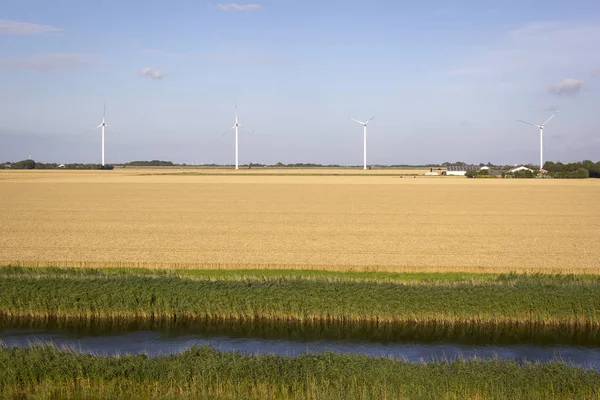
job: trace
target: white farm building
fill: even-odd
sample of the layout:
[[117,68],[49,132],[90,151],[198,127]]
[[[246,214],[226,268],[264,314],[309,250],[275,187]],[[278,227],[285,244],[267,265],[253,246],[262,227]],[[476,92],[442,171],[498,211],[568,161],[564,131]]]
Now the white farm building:
[[533,170],[524,166],[519,166],[521,167],[517,167],[510,170],[507,172],[513,173],[523,171],[535,172]]
[[464,176],[468,170],[473,170],[480,171],[481,169],[479,166],[475,165],[462,165],[458,166],[448,166],[447,168],[446,175],[451,176]]

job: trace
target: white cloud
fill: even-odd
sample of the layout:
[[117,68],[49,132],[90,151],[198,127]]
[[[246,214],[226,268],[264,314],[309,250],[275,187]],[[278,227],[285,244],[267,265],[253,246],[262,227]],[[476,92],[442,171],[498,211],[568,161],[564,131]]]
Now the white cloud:
[[550,93],[557,95],[562,95],[573,96],[579,94],[585,85],[585,81],[571,78],[568,78],[561,82],[553,85],[549,89]]
[[258,4],[254,4],[240,5],[235,3],[231,3],[229,4],[218,4],[217,3],[216,8],[222,11],[229,12],[237,12],[252,11],[256,11],[262,9],[262,6]]
[[139,76],[144,77],[156,80],[161,80],[165,75],[164,71],[160,70],[158,70],[148,67],[145,68],[137,72]]
[[95,66],[99,61],[88,54],[74,53],[47,53],[23,58],[0,58],[0,68],[19,69],[41,71],[50,71],[69,70]]
[[25,35],[34,35],[53,32],[59,32],[63,30],[52,26],[35,24],[23,22],[7,20],[0,20],[0,34]]

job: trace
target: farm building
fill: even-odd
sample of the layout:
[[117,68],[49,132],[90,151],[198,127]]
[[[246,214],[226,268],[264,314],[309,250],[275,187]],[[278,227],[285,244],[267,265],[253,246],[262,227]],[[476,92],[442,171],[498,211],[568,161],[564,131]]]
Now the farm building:
[[431,167],[428,173],[427,171],[425,174],[427,176],[437,176],[442,174],[442,169],[440,168],[436,168],[438,169],[434,171],[433,167],[432,169]]
[[476,165],[461,165],[459,166],[448,166],[447,169],[446,175],[453,176],[464,176],[468,170],[473,170],[480,171],[480,167]]
[[514,168],[508,171],[508,172],[513,173],[523,171],[527,171],[534,172],[533,170],[524,166],[519,166],[521,167]]

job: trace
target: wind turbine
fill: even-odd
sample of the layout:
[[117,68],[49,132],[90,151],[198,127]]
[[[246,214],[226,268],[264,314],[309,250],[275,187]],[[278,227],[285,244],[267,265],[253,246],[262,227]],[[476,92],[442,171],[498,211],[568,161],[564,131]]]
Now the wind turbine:
[[349,118],[352,120],[362,125],[364,129],[364,170],[367,170],[367,125],[378,116],[381,114],[378,114],[365,122],[360,121],[353,118]]
[[543,170],[543,132],[545,125],[551,121],[558,113],[560,111],[555,111],[545,122],[539,125],[533,124],[525,121],[519,120],[515,121],[519,122],[536,127],[540,129],[540,171]]
[[105,124],[106,107],[106,103],[105,101],[104,107],[104,111],[103,118],[101,124],[97,126],[94,130],[97,129],[101,128],[102,140],[102,167],[106,166],[105,165],[105,129],[107,126],[106,122]]
[[[235,122],[233,126],[226,133],[226,134],[230,131],[235,129],[235,169],[237,170],[239,169],[238,156],[239,152],[238,151],[238,144],[239,128],[244,128],[244,126],[239,123],[237,111],[237,102],[235,105]],[[246,128],[251,132],[252,132],[252,128]]]

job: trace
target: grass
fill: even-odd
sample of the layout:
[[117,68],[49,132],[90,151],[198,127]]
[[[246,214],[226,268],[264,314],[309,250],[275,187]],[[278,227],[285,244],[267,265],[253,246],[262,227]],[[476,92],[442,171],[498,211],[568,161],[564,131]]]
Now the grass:
[[7,398],[121,398],[144,399],[148,398],[297,399],[358,399],[415,398],[448,399],[480,398],[493,399],[597,399],[600,395],[600,373],[571,366],[558,362],[536,365],[528,363],[521,365],[512,361],[490,360],[459,360],[451,362],[413,363],[392,359],[328,353],[316,355],[309,354],[292,358],[266,355],[254,356],[220,352],[207,347],[193,348],[179,355],[150,358],[142,355],[113,357],[102,357],[81,354],[48,346],[34,346],[27,348],[0,348],[0,396]]
[[600,327],[600,276],[499,275],[494,278],[457,280],[440,277],[413,281],[392,280],[386,275],[380,281],[372,274],[368,280],[344,279],[342,275],[304,277],[300,275],[244,276],[244,272],[231,276],[212,279],[208,273],[198,272],[199,277],[181,275],[171,272],[142,272],[69,269],[1,268],[0,273],[0,313],[7,317],[110,319],[209,320],[301,322],[325,323],[330,322],[387,324],[393,323],[486,324],[531,324]]
[[[125,275],[141,275],[185,277],[202,280],[258,280],[288,278],[368,281],[383,282],[390,281],[416,284],[421,283],[441,282],[445,283],[471,281],[490,281],[508,279],[517,275],[507,274],[482,274],[457,272],[435,273],[427,273],[405,272],[401,273],[368,271],[345,271],[282,269],[242,269],[238,270],[228,269],[154,269],[114,267],[108,268],[50,267],[36,268],[13,266],[5,266],[4,268],[0,267],[0,278],[3,274],[22,273],[47,276],[68,274],[72,276],[87,275],[94,273]],[[580,281],[587,280],[595,280],[599,276],[578,274],[579,275],[564,275],[565,279],[573,278]]]
[[500,273],[512,272],[575,273],[600,274],[600,252],[595,250],[600,209],[590,206],[588,199],[600,196],[600,182],[592,181],[523,180],[407,179],[377,175],[374,171],[367,171],[364,176],[291,176],[285,172],[273,171],[278,176],[176,176],[146,176],[149,170],[131,171],[126,169],[107,174],[102,171],[0,171],[0,264],[31,266],[127,267],[178,269],[308,269],[338,271],[436,272]]

